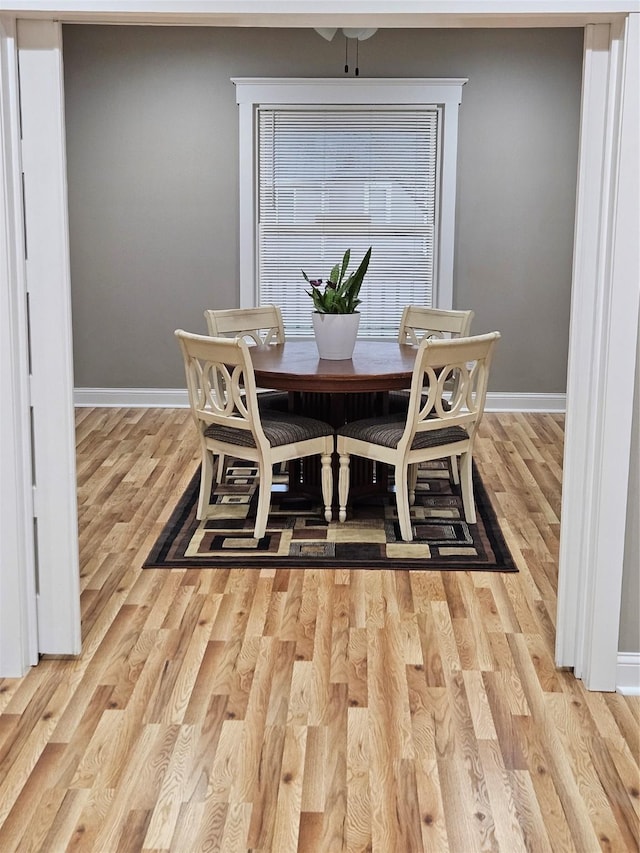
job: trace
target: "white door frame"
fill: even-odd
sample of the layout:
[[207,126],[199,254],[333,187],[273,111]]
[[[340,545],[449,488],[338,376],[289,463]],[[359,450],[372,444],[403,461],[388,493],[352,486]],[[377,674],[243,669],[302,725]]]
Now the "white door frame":
[[34,504],[36,556],[38,651],[51,654],[77,654],[81,651],[79,562],[78,551],[72,333],[65,125],[62,56],[62,31],[60,23],[46,20],[19,20],[17,25],[20,92],[20,113],[23,199],[26,242],[25,281],[29,307],[30,394],[32,411]]
[[[7,393],[2,388],[2,489],[3,527],[0,614],[0,658],[3,675],[20,675],[43,654],[78,654],[81,649],[79,560],[78,554],[71,314],[61,25],[47,20],[6,21],[1,47],[3,63],[2,169],[7,195],[2,206],[3,236],[10,263],[2,267],[1,292],[9,306],[7,346],[3,346],[3,374],[6,357]],[[4,524],[13,525],[5,549]],[[9,463],[12,478],[5,483],[4,466]]]
[[[573,667],[589,689],[613,690],[615,680],[632,411],[639,294],[635,248],[639,218],[638,199],[633,192],[638,152],[637,104],[633,104],[633,69],[638,67],[638,4],[603,2],[589,8],[599,23],[586,25],[584,78],[570,344],[559,587],[557,664]],[[31,660],[32,530],[22,514],[30,499],[31,479],[23,432],[25,399],[24,356],[26,343],[22,308],[25,284],[19,261],[0,265],[0,284],[4,308],[5,289],[12,309],[2,327],[3,387],[7,360],[7,391],[1,400],[17,413],[13,419],[2,414],[2,510],[11,502],[16,535],[0,541],[0,666],[24,672]],[[518,25],[556,26],[585,26],[584,3],[546,2],[546,13],[535,18],[536,4],[488,2],[474,4],[474,16],[464,16],[469,5],[451,0],[444,15],[442,3],[427,4],[420,22],[407,16],[407,26],[426,26],[430,7],[438,13],[437,26]],[[12,143],[17,138],[12,77],[3,68],[0,149],[3,178],[2,221],[4,228],[0,238],[19,259],[21,220],[15,198],[17,160]],[[137,9],[139,23],[197,23],[197,7],[175,1],[171,3],[131,3],[127,15]],[[234,5],[234,25],[286,25],[286,15],[262,10],[257,18],[251,3],[240,0]],[[74,3],[85,21],[99,21],[131,22],[118,3]],[[60,179],[65,180],[64,147],[59,145],[49,167],[60,202]],[[70,287],[64,280],[65,228],[54,228],[59,250],[56,286]],[[29,0],[15,0],[19,7],[50,18],[69,15],[68,7],[41,13],[41,5]],[[68,463],[63,483],[57,482],[68,503],[75,492],[75,469]],[[67,335],[66,351],[70,354],[70,325],[57,315],[63,326],[51,324],[48,339]],[[12,53],[13,17],[4,22],[2,56]],[[68,524],[60,537],[77,560],[77,535]],[[59,440],[69,461],[69,439],[73,437],[73,425],[65,419]],[[59,46],[49,48],[49,69],[60,68]],[[210,2],[201,22],[215,23],[210,12],[225,4]],[[12,603],[22,602],[21,619],[13,620]],[[66,210],[57,205],[58,226],[66,224]],[[48,518],[53,507],[39,507],[40,518]],[[403,3],[393,6],[401,27]],[[57,372],[68,371],[62,351]],[[42,106],[35,91],[31,95],[36,112]],[[58,97],[56,105],[62,123],[63,103]],[[55,460],[44,458],[41,465],[55,467]],[[5,465],[13,476],[5,480]],[[11,468],[6,458],[18,460]]]
[[33,529],[32,465],[30,432],[29,375],[27,335],[22,205],[16,30],[14,19],[0,20],[0,226],[0,417],[0,676],[19,676],[38,660]]
[[586,26],[568,374],[556,646],[556,664],[571,667],[591,690],[615,690],[624,552],[640,290],[640,256],[637,249],[640,230],[639,136],[640,120],[637,87],[640,15],[636,14],[619,23]]

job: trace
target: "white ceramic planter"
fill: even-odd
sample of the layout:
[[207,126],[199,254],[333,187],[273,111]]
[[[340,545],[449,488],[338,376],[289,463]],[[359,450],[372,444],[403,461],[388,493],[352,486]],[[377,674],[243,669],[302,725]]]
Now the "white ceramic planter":
[[313,312],[312,317],[315,339],[320,358],[332,360],[344,360],[352,357],[356,341],[360,319],[360,313],[356,312],[352,314],[328,314]]

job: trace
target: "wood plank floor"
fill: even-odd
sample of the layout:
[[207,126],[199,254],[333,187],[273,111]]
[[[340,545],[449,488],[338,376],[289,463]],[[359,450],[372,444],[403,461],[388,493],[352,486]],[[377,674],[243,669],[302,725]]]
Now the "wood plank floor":
[[518,574],[345,571],[141,570],[140,566],[198,462],[194,431],[186,410],[81,409],[77,411],[78,491],[82,581],[83,654],[76,659],[45,659],[22,679],[0,681],[0,852],[15,851],[155,851],[270,851],[407,853],[411,851],[550,851],[556,853],[639,850],[639,699],[586,691],[570,672],[556,670],[553,661],[562,458],[563,418],[551,415],[489,414],[482,424],[476,458],[520,570]]

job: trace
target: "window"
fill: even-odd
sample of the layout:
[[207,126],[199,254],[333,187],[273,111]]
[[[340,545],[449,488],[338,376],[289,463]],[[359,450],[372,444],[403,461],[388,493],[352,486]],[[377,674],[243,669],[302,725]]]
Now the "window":
[[346,247],[351,249],[350,270],[354,270],[369,246],[374,249],[362,292],[360,336],[395,337],[404,305],[411,303],[451,308],[457,112],[464,80],[346,80],[235,80],[240,108],[240,193],[241,305],[275,303],[281,308],[288,337],[311,334],[311,304],[301,269],[312,278],[326,279],[333,264],[340,262]]

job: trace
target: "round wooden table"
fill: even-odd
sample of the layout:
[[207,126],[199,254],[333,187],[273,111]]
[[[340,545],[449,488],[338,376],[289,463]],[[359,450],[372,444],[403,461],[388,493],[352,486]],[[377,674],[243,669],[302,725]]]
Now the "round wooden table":
[[315,340],[293,340],[282,344],[256,346],[250,348],[257,386],[280,390],[335,394],[367,393],[409,388],[415,360],[416,347],[394,341],[358,340],[351,360],[328,360],[319,358]]
[[[416,352],[416,347],[391,341],[358,340],[351,360],[328,360],[319,358],[315,342],[311,339],[250,347],[257,387],[289,391],[289,410],[326,421],[336,429],[348,422],[386,413],[388,409],[388,391],[410,388]],[[353,457],[350,466],[350,498],[387,491],[387,467],[359,457]],[[315,493],[320,489],[320,467],[316,458],[292,462],[290,472],[290,490]],[[334,473],[337,481],[338,459],[334,463]]]

